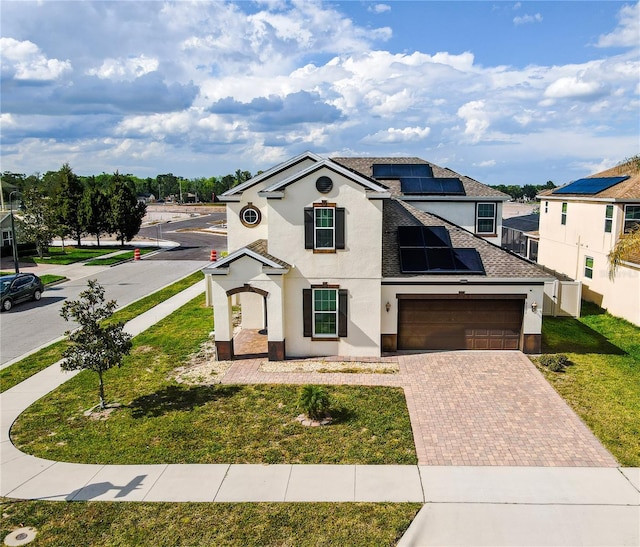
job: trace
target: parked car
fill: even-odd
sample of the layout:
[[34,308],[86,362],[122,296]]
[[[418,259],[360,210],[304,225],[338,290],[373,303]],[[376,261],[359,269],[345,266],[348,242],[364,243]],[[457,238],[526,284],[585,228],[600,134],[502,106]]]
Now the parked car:
[[8,311],[12,308],[14,304],[27,300],[32,300],[39,301],[44,290],[43,284],[40,278],[33,274],[28,273],[24,274],[17,274],[0,276],[0,287],[1,307],[2,311]]

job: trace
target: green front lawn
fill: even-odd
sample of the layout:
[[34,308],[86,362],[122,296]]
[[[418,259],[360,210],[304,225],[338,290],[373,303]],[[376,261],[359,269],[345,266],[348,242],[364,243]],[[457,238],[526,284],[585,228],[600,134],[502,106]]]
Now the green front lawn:
[[97,374],[83,372],[31,406],[13,425],[12,438],[17,447],[25,452],[54,460],[106,464],[181,463],[268,463],[417,464],[411,427],[403,391],[399,388],[344,386],[327,387],[333,401],[333,424],[323,427],[306,427],[294,420],[301,412],[297,406],[299,385],[186,386],[175,381],[170,374],[205,342],[212,327],[212,314],[199,297],[134,339],[134,349],[123,367],[105,373],[106,398],[123,405],[103,420],[86,417],[83,412],[97,404]]
[[29,257],[25,257],[25,261],[31,260],[36,263],[47,264],[66,265],[95,258],[107,254],[123,249],[119,246],[85,247],[80,248],[71,246],[63,247],[49,247],[45,257],[40,258],[36,255]]
[[[87,266],[106,266],[116,264],[128,260],[134,259],[134,250],[129,250],[131,251],[126,251],[117,255],[105,258],[98,258],[90,261],[85,264]],[[143,255],[159,250],[156,248],[140,248],[140,254]]]
[[36,527],[38,534],[33,545],[57,547],[85,545],[98,546],[140,547],[179,546],[187,547],[232,546],[293,546],[302,547],[357,546],[395,546],[421,507],[418,503],[190,503],[77,502],[73,503],[38,501],[10,501],[3,499],[3,516],[0,534],[3,538],[14,529],[21,527]]
[[[0,370],[0,393],[14,386],[60,360],[67,344],[66,339],[48,346],[30,355],[8,367]],[[198,271],[166,287],[132,303],[113,314],[112,320],[126,322],[149,310],[155,306],[198,282],[203,279],[202,271]]]
[[640,466],[640,329],[625,320],[611,316],[593,304],[583,303],[581,319],[544,317],[543,326],[543,352],[548,353],[565,353],[574,364],[561,373],[554,373],[543,367],[539,367],[548,380],[591,429],[594,433],[623,466]]

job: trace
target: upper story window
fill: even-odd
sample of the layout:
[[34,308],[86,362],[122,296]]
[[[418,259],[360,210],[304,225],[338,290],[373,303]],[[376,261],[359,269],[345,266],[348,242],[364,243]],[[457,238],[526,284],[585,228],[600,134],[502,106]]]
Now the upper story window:
[[635,226],[640,225],[640,205],[626,205],[625,208],[624,233],[629,233]]
[[243,225],[247,227],[255,227],[260,223],[261,219],[261,215],[260,210],[251,203],[250,203],[240,211],[240,219]]
[[562,206],[561,219],[561,223],[562,225],[566,225],[567,219],[567,213],[568,203],[563,201]]
[[476,220],[476,233],[481,234],[496,234],[496,203],[477,203]]
[[547,213],[548,213],[548,207],[549,203],[550,202],[546,201],[544,203],[544,212]]
[[335,203],[328,203],[324,201],[313,205],[313,207],[305,208],[304,225],[305,223],[305,249],[314,249],[314,252],[323,253],[330,253],[345,248],[345,209],[337,207]]
[[605,233],[611,233],[612,231],[613,219],[613,205],[608,205],[606,206],[605,217],[605,225],[604,229]]

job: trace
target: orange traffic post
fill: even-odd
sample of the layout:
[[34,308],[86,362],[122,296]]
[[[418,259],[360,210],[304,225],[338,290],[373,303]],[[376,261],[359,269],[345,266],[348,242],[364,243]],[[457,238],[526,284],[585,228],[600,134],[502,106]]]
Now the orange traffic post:
[[134,260],[140,260],[140,251],[137,247],[134,251]]
[[217,259],[217,251],[214,249],[212,249],[210,255],[210,261],[216,261]]

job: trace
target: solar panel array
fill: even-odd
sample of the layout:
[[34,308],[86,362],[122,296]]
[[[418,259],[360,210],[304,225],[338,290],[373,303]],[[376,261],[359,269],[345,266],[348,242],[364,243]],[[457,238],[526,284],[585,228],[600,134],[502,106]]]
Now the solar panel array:
[[466,195],[462,181],[458,178],[439,178],[433,176],[433,171],[430,165],[426,164],[373,164],[373,177],[377,179],[399,179],[401,184],[401,190],[403,194],[424,195]]
[[585,178],[577,180],[565,186],[553,190],[552,194],[569,194],[592,195],[599,193],[628,179],[630,176],[620,176],[616,177],[601,177]]
[[470,248],[453,248],[448,230],[443,226],[430,227],[426,226],[400,226],[397,233],[400,257],[401,272],[406,273],[454,274],[458,273],[473,274],[485,274],[481,258],[476,249]]

